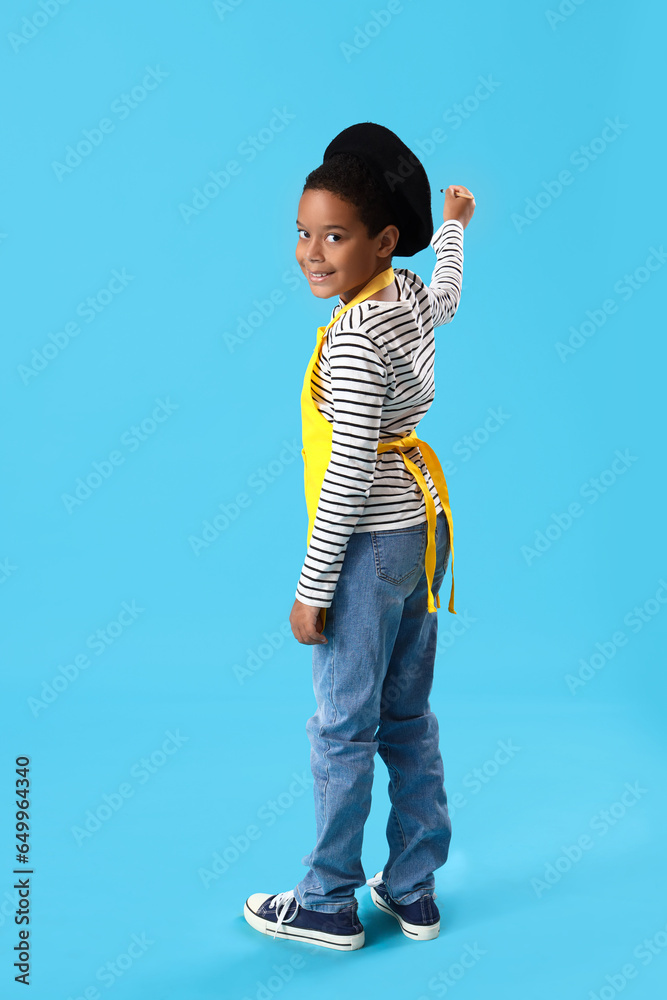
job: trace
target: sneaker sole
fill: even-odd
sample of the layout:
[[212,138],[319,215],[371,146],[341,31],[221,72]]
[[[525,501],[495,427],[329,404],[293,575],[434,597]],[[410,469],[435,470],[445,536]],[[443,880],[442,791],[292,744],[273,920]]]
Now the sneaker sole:
[[440,927],[440,919],[437,923],[429,925],[416,925],[403,920],[398,914],[389,907],[378,893],[371,886],[371,897],[373,902],[379,909],[395,918],[398,922],[404,935],[408,937],[412,940],[430,940],[435,938],[439,935]]
[[247,901],[244,905],[244,917],[251,926],[262,933],[279,938],[288,938],[307,942],[339,951],[348,951],[360,949],[365,944],[365,933],[362,929],[360,933],[353,935],[338,935],[302,928],[293,928],[288,924],[283,924],[275,934],[276,923],[259,916],[249,908]]

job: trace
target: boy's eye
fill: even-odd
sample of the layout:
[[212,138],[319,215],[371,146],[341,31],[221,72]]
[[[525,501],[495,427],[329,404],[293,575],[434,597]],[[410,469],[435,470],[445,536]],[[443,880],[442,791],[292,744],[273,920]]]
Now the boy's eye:
[[[335,237],[335,241],[341,239],[341,235],[334,233],[330,233],[326,235]],[[297,235],[299,236],[303,233],[307,233],[307,231],[303,229],[297,230]]]

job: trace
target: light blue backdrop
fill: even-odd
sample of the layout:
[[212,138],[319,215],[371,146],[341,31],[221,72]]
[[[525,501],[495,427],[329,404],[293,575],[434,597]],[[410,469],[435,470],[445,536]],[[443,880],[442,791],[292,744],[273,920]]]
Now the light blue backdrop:
[[[667,980],[664,844],[666,557],[665,540],[665,260],[663,9],[594,2],[441,4],[404,0],[316,5],[291,2],[101,3],[13,0],[2,11],[4,117],[1,219],[4,437],[2,856],[0,915],[3,997],[29,995],[15,977],[15,757],[30,756],[30,997],[40,1000],[359,997],[547,1000],[660,996]],[[310,648],[297,644],[287,622],[306,545],[298,393],[317,329],[334,302],[314,299],[295,265],[295,219],[303,181],[337,131],[365,119],[388,125],[419,154],[431,180],[435,226],[442,220],[443,186],[462,183],[476,194],[476,214],[465,232],[464,294],[454,322],[438,330],[437,400],[419,428],[446,466],[454,518],[458,618],[442,607],[433,706],[440,722],[453,832],[450,860],[436,874],[443,929],[437,942],[416,946],[359,893],[367,947],[348,956],[260,936],[242,919],[245,896],[293,887],[315,836],[305,719],[314,711]],[[386,773],[380,759],[363,862],[370,877],[385,862]],[[395,262],[430,278],[435,258],[430,250]]]

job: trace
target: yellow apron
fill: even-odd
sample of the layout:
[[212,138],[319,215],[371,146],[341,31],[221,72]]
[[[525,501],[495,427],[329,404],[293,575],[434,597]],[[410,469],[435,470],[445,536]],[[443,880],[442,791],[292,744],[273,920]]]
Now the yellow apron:
[[[322,415],[311,394],[311,377],[327,332],[344,312],[394,281],[394,269],[390,267],[372,278],[353,299],[345,305],[327,325],[318,327],[316,345],[304,375],[301,397],[301,404],[305,495],[309,519],[307,538],[307,547],[310,543],[322,485],[331,456],[333,425]],[[425,562],[428,585],[428,612],[435,612],[440,606],[439,594],[434,601],[432,590],[436,556],[436,517],[435,504],[421,471],[404,453],[403,449],[418,446],[436,489],[448,522],[451,549],[452,581],[448,610],[454,614],[453,527],[447,486],[442,468],[433,449],[424,441],[417,437],[413,428],[408,435],[395,440],[378,442],[378,452],[394,450],[401,454],[406,466],[416,479],[425,499],[428,529]],[[327,608],[322,608],[322,622],[324,628]]]

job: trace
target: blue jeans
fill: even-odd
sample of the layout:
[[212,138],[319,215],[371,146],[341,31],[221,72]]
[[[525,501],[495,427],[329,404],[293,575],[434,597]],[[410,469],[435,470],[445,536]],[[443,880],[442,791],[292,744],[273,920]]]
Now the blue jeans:
[[[317,834],[315,847],[301,862],[310,869],[294,889],[297,900],[306,908],[331,913],[356,904],[355,889],[366,885],[361,859],[364,825],[370,810],[376,750],[388,768],[391,807],[386,830],[389,852],[383,868],[386,887],[393,900],[407,905],[434,888],[434,870],[446,863],[451,835],[437,720],[430,706],[439,615],[448,614],[446,601],[436,613],[427,611],[427,582],[424,561],[428,526],[424,523],[404,529],[352,533],[323,631],[329,642],[313,646],[313,684],[318,708],[305,726],[310,740]],[[439,590],[448,564],[450,548],[449,530],[444,512],[437,515],[436,566],[432,587],[434,596]]]

